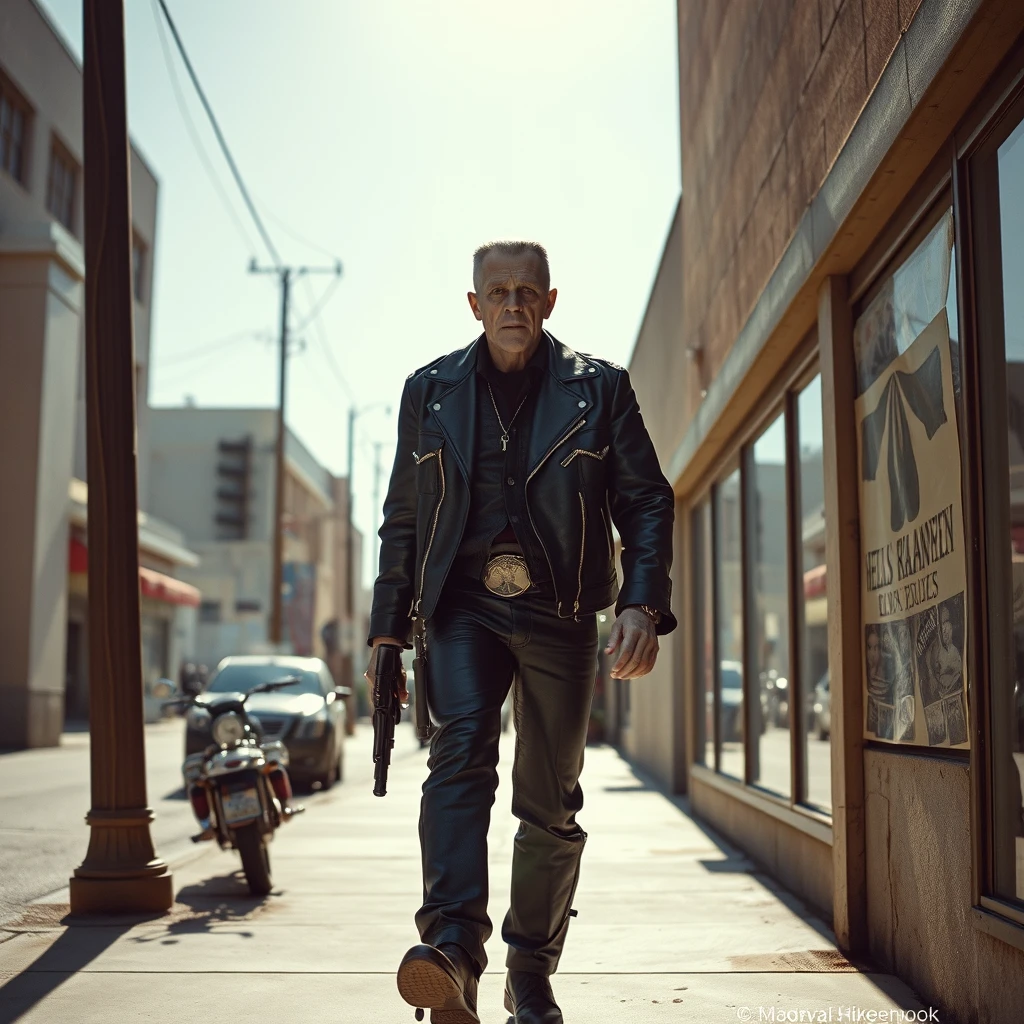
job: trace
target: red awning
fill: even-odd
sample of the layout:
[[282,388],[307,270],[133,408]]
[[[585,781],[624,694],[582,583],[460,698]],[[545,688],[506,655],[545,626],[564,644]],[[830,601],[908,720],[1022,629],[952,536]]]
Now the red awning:
[[805,598],[808,599],[824,596],[827,590],[826,567],[824,563],[805,572],[803,580]]
[[[146,597],[168,603],[195,607],[200,604],[200,591],[195,587],[158,571],[141,566],[139,570],[141,594]],[[88,547],[80,540],[71,536],[69,552],[69,574],[85,574],[88,569]]]

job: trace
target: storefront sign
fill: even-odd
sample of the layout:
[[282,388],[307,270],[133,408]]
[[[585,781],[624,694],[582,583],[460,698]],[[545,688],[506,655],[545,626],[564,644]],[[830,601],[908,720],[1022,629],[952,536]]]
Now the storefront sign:
[[950,338],[946,310],[942,308],[904,351],[899,352],[897,319],[891,287],[874,301],[857,324],[856,343],[861,394],[856,402],[859,444],[862,610],[864,646],[865,738],[903,744],[967,746],[964,592],[966,579],[959,447]]

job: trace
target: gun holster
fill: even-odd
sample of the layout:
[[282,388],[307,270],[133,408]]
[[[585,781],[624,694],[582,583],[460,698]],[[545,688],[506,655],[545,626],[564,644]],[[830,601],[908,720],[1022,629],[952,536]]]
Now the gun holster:
[[413,666],[415,680],[414,695],[414,724],[418,738],[425,741],[430,739],[434,728],[429,712],[428,700],[429,675],[424,622],[417,618],[413,636],[415,655]]

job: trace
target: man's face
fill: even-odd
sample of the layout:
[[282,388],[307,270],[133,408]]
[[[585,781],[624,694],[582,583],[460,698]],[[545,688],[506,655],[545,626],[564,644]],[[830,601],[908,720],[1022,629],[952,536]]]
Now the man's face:
[[543,321],[549,317],[556,301],[557,291],[548,287],[542,260],[533,252],[528,251],[512,256],[493,250],[485,256],[481,269],[480,291],[468,293],[468,300],[476,318],[482,322],[489,342],[511,355],[522,353],[535,345],[543,330]]
[[868,635],[866,657],[870,676],[876,675],[875,674],[880,662],[880,645],[878,635],[872,632]]
[[952,635],[953,633],[951,621],[947,618],[942,621],[941,626],[941,637],[942,643],[945,648],[949,647],[952,641]]

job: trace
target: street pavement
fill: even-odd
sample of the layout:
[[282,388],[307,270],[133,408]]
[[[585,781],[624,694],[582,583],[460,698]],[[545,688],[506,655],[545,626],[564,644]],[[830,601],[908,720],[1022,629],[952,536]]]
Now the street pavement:
[[[275,888],[265,900],[248,896],[234,855],[206,845],[174,866],[177,901],[170,915],[154,919],[67,919],[66,893],[52,894],[0,928],[0,1021],[108,1023],[112,1020],[186,1024],[240,1012],[279,1024],[326,1022],[365,1024],[414,1019],[395,989],[394,967],[416,937],[411,919],[421,893],[416,821],[425,760],[406,725],[400,728],[387,798],[372,797],[369,730],[362,724],[346,753],[346,784],[320,796],[308,812],[280,831],[271,848]],[[746,859],[688,816],[685,801],[668,799],[608,747],[589,748],[584,778],[586,805],[580,821],[590,834],[565,955],[555,985],[569,1024],[785,1020],[785,1011],[840,1012],[841,1007],[867,1010],[920,1009],[912,992],[891,976],[859,969],[842,958],[827,926]],[[500,785],[490,833],[491,916],[499,925],[507,904],[509,863],[515,826],[509,812],[512,738],[504,738]],[[501,1003],[503,948],[497,933],[487,946],[492,963],[480,986],[482,1024],[505,1024]]]
[[[84,819],[90,805],[89,761],[91,740],[87,731],[64,733],[60,746],[0,754],[0,923],[31,901],[66,888],[71,871],[84,859],[90,834]],[[156,816],[151,832],[161,856],[172,860],[194,851],[190,837],[197,828],[182,786],[181,765],[184,754],[184,718],[175,717],[145,726],[145,741],[148,797]]]

